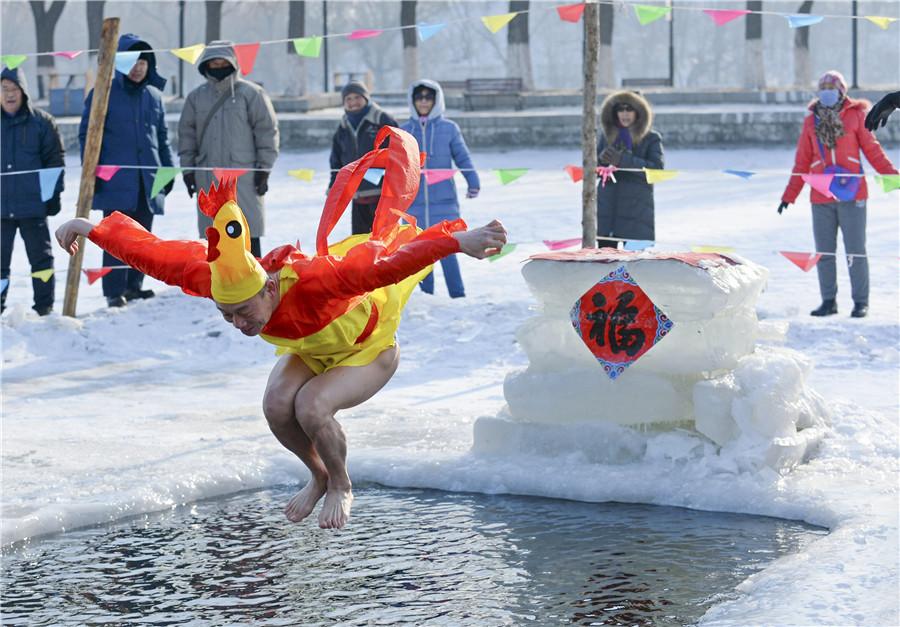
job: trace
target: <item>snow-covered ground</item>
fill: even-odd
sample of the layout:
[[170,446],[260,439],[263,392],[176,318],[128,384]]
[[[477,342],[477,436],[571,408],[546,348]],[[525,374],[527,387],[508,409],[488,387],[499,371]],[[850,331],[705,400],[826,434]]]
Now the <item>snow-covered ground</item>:
[[[815,364],[808,383],[828,400],[834,421],[810,462],[789,472],[744,471],[713,454],[697,455],[689,434],[646,434],[646,455],[637,463],[606,465],[574,455],[481,457],[471,452],[473,422],[503,409],[503,377],[528,363],[513,335],[535,304],[520,273],[522,259],[545,248],[540,241],[580,235],[580,187],[571,183],[561,167],[580,160],[578,151],[549,150],[475,154],[475,162],[482,171],[482,197],[464,203],[464,216],[473,226],[499,216],[518,249],[494,263],[461,259],[468,298],[451,302],[438,276],[438,296],[414,295],[400,331],[402,365],[389,386],[368,403],[339,416],[349,436],[349,462],[353,481],[493,493],[518,493],[591,501],[643,502],[802,519],[832,530],[800,554],[783,558],[741,584],[739,598],[713,607],[704,619],[711,624],[899,624],[898,612],[898,350],[900,194],[884,195],[870,182],[868,233],[872,289],[870,317],[852,320],[845,261],[838,259],[840,315],[822,320],[807,314],[819,301],[815,272],[803,273],[775,251],[813,249],[808,196],[780,217],[775,213],[792,159],[790,150],[670,151],[667,167],[683,170],[679,178],[656,186],[659,248],[684,249],[692,245],[724,245],[771,270],[769,284],[758,305],[761,319],[788,326],[785,345],[806,355]],[[159,297],[118,310],[106,310],[99,285],[81,281],[78,318],[37,318],[30,310],[30,281],[22,243],[17,241],[7,313],[2,318],[2,543],[151,511],[236,490],[302,480],[306,472],[268,433],[259,402],[273,358],[272,347],[230,329],[210,304],[147,279]],[[298,239],[311,250],[324,194],[326,153],[283,154],[270,183],[265,249]],[[179,181],[153,231],[165,238],[196,237],[194,210]],[[533,168],[525,177],[502,187],[490,168]],[[77,170],[69,170],[64,213],[72,214],[77,188]],[[56,262],[60,311],[68,258],[60,251]],[[290,167],[319,170],[312,184],[287,177]],[[761,172],[748,181],[715,172],[722,167]],[[84,267],[100,267],[100,250],[89,244]],[[336,230],[335,239],[349,232],[349,217]],[[572,434],[560,432],[559,449]]]

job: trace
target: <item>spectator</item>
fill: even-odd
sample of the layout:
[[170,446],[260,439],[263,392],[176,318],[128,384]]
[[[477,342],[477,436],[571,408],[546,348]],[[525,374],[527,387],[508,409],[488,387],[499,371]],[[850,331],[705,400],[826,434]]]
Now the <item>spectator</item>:
[[[238,178],[238,201],[247,219],[251,235],[251,253],[257,257],[261,256],[260,238],[265,235],[264,196],[268,190],[268,178],[279,152],[279,133],[277,119],[270,99],[262,87],[241,77],[233,43],[229,41],[212,41],[198,60],[198,70],[208,80],[187,95],[179,123],[179,154],[181,167],[228,168],[255,170]],[[213,171],[207,170],[187,171],[183,177],[189,196],[193,197],[198,188],[209,189],[214,179]],[[199,235],[204,238],[213,221],[197,209]]]
[[[118,51],[141,51],[138,59],[127,75],[116,71],[111,83],[99,164],[125,166],[108,181],[96,178],[93,209],[102,210],[105,217],[116,211],[123,212],[150,231],[154,214],[163,214],[165,197],[172,189],[171,182],[155,197],[150,196],[157,168],[174,166],[168,137],[162,93],[167,81],[157,74],[155,55],[150,45],[133,34],[124,34],[119,38]],[[127,301],[154,297],[154,291],[142,289],[144,274],[134,269],[119,268],[113,270],[102,278],[103,292],[109,307],[123,307]],[[83,159],[93,95],[92,89],[86,99],[79,130],[79,140]],[[103,254],[103,267],[122,266],[122,262],[108,253]]]
[[[385,126],[398,127],[397,121],[372,101],[368,89],[362,82],[354,80],[348,82],[341,91],[345,113],[333,137],[330,159],[331,176],[329,190],[334,183],[338,170],[344,166],[357,160],[374,148],[375,137],[379,129]],[[368,180],[363,180],[353,198],[352,207],[352,234],[371,233],[375,210],[381,194],[381,183],[376,184]]]
[[[451,169],[454,165],[461,170],[468,184],[467,198],[476,198],[480,189],[480,182],[471,160],[468,149],[457,124],[443,116],[445,108],[444,97],[440,84],[434,81],[423,79],[412,84],[408,91],[411,118],[400,127],[415,137],[422,152],[427,154],[425,169]],[[453,220],[461,217],[455,182],[452,178],[428,185],[423,174],[416,199],[408,211],[416,218],[418,227],[426,228],[444,220]],[[465,291],[456,255],[450,255],[441,259],[441,265],[450,296],[454,298],[465,297]],[[434,272],[427,275],[419,285],[422,290],[430,294],[434,292]]]
[[834,174],[829,196],[813,187],[811,193],[813,233],[817,252],[824,253],[816,265],[822,304],[811,312],[811,316],[829,316],[837,313],[836,244],[838,227],[842,233],[849,271],[854,305],[851,316],[861,318],[868,314],[869,280],[865,243],[867,186],[864,176],[840,176],[844,174],[863,174],[860,150],[880,174],[897,174],[896,170],[873,134],[864,127],[865,112],[870,103],[848,97],[846,80],[839,72],[832,70],[824,74],[818,81],[818,94],[808,107],[811,113],[805,118],[797,146],[793,173],[784,192],[778,210],[779,214],[796,200],[804,184],[800,174]]
[[[59,177],[52,197],[46,202],[42,201],[38,173],[3,176],[0,204],[0,276],[3,284],[0,294],[0,311],[4,310],[9,284],[11,258],[16,231],[19,231],[24,242],[32,273],[53,269],[52,246],[46,217],[60,212],[60,197],[64,187],[63,172]],[[0,156],[4,173],[64,166],[64,151],[59,132],[53,117],[45,111],[31,106],[25,74],[21,68],[14,69],[4,68],[0,77],[2,88],[2,144]],[[32,278],[34,301],[33,309],[41,316],[49,314],[53,309],[55,281],[53,274],[46,281],[36,277]]]
[[[636,92],[621,91],[609,95],[604,101],[601,108],[601,136],[598,141],[598,162],[602,165],[633,169],[649,168],[664,169],[663,147],[660,134],[652,129],[653,115],[649,102]],[[653,188],[647,181],[644,172],[615,172],[616,183],[611,180],[598,184],[598,233],[600,245],[618,246],[619,240],[655,240],[655,214]]]

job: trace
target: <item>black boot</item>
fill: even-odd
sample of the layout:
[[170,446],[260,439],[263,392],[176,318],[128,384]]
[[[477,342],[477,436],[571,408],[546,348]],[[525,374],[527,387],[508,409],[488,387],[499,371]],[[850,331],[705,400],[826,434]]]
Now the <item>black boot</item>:
[[819,307],[810,312],[810,316],[822,317],[837,314],[838,312],[837,304],[835,299],[825,299]]
[[113,308],[120,308],[126,306],[126,300],[124,296],[121,295],[117,296],[107,297],[108,307]]
[[851,313],[851,317],[858,318],[862,318],[867,316],[868,312],[868,304],[860,302],[854,302],[854,307]]
[[153,298],[155,294],[152,290],[146,289],[128,289],[123,294],[126,300],[129,301]]

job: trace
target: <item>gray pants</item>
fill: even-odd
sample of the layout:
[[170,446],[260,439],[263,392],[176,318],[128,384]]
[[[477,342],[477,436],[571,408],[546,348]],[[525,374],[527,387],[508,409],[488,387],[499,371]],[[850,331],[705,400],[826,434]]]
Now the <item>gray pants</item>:
[[[865,255],[866,200],[812,204],[813,231],[817,251],[824,253],[836,253],[838,227],[842,233],[844,248],[847,254]],[[868,304],[869,288],[869,278],[867,257],[847,257],[847,261],[852,289],[852,298],[854,302]],[[821,296],[823,300],[835,299],[837,294],[836,255],[823,255],[817,265],[817,270]]]

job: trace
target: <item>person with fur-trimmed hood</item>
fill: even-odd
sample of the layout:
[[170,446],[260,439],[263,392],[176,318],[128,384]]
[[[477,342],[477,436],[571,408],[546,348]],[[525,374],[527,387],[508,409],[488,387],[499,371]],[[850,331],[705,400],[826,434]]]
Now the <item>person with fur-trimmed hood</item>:
[[[660,134],[652,129],[653,115],[649,102],[638,93],[627,91],[611,93],[604,101],[601,107],[601,136],[598,141],[598,162],[604,166],[614,166],[625,169],[639,168],[664,169],[664,153]],[[598,235],[602,247],[604,238],[609,238],[607,245],[615,247],[619,240],[655,240],[655,214],[653,188],[647,181],[644,172],[620,172],[614,174],[616,183],[610,179],[598,185]]]

